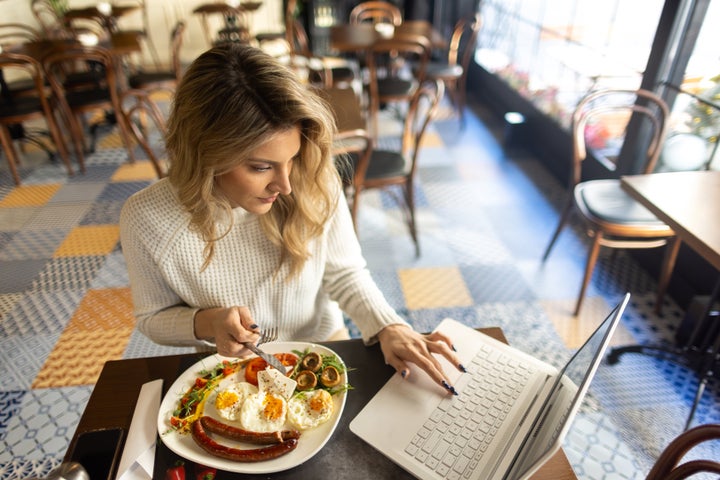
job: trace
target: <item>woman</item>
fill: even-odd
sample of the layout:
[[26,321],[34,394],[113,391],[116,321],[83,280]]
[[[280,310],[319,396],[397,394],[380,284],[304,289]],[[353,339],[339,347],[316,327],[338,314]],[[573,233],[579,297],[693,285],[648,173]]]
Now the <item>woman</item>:
[[179,84],[168,122],[167,148],[170,164],[167,177],[131,197],[122,209],[120,225],[122,245],[128,268],[139,330],[155,342],[170,345],[213,345],[222,356],[241,357],[249,354],[241,342],[256,342],[261,328],[278,327],[281,340],[318,341],[347,337],[341,309],[355,321],[367,345],[379,341],[386,361],[405,377],[409,373],[408,362],[415,363],[450,393],[456,392],[446,381],[440,364],[433,354],[440,354],[463,370],[451,348],[450,340],[440,332],[424,336],[413,331],[391,308],[371,278],[357,241],[339,177],[330,153],[334,124],[329,107],[297,80],[292,72],[258,49],[238,45],[213,48],[194,61]]

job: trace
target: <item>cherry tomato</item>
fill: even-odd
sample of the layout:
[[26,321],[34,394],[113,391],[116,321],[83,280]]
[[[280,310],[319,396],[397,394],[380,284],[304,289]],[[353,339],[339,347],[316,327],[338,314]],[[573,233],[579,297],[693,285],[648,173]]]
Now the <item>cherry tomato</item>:
[[250,360],[247,364],[245,370],[245,380],[250,383],[256,386],[258,385],[258,380],[257,376],[258,372],[264,370],[268,365],[266,361],[259,357],[257,357]]
[[166,472],[166,477],[165,475],[166,480],[185,480],[185,469],[184,462],[178,460],[174,466],[169,468]]
[[196,480],[214,480],[216,476],[217,472],[216,468],[206,466],[200,464],[196,464],[195,473],[196,471]]
[[293,353],[275,353],[274,356],[285,366],[293,367],[297,364],[299,359],[298,356]]

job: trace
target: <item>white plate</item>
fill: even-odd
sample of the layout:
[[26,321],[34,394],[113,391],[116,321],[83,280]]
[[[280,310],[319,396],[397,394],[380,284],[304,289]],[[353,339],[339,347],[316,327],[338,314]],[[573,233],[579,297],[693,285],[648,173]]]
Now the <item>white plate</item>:
[[[229,472],[248,473],[271,473],[287,470],[303,463],[315,455],[327,442],[336,428],[345,405],[347,391],[333,395],[334,411],[329,421],[315,428],[302,432],[296,449],[287,454],[272,460],[253,463],[238,462],[213,456],[209,454],[196,444],[189,433],[182,434],[170,429],[169,420],[180,399],[194,383],[200,371],[212,368],[224,360],[233,360],[216,354],[202,359],[187,370],[174,382],[163,399],[159,410],[158,427],[162,440],[168,448],[185,459]],[[342,364],[342,359],[333,351],[323,346],[304,342],[274,342],[263,344],[262,349],[270,353],[278,353],[308,350],[327,355],[335,355]],[[244,368],[238,372],[221,381],[216,391],[227,387],[231,382],[244,381]],[[215,391],[206,402],[204,414],[228,422],[219,416],[214,406]],[[260,448],[256,445],[253,446],[222,438],[221,443],[239,448]],[[343,382],[347,383],[347,376],[343,374]]]

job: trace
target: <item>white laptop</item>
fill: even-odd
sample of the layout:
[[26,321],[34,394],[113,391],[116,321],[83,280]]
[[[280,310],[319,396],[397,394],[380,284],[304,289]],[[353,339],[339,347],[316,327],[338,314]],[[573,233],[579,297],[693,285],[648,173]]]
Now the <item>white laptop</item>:
[[458,396],[450,395],[415,366],[406,380],[396,373],[350,423],[350,430],[415,476],[422,479],[524,479],[532,474],[558,451],[603,356],[613,333],[631,296],[627,293],[624,298],[561,370],[451,319],[444,319],[436,329],[450,336],[468,373],[461,373],[444,359],[440,359],[449,382],[458,392]]

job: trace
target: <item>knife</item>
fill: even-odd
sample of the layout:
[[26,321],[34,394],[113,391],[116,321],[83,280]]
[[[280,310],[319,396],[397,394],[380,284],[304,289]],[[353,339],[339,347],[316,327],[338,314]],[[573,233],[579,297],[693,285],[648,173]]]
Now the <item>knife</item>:
[[285,374],[287,370],[283,364],[273,355],[266,352],[257,347],[254,343],[250,342],[243,342],[243,345],[261,358],[265,360],[268,364]]

